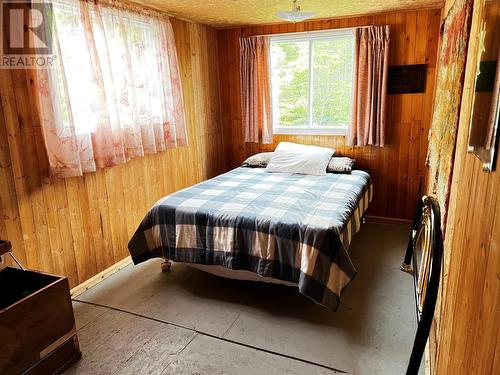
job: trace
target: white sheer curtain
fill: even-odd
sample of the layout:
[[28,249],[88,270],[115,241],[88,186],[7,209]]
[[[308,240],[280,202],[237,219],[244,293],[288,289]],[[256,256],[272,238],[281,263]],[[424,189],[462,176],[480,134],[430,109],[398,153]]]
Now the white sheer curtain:
[[162,151],[168,148],[187,145],[184,109],[178,64],[172,26],[167,18],[137,13],[103,4],[76,0],[45,1],[52,4],[52,22],[45,32],[50,33],[56,56],[55,68],[46,68],[37,70],[42,124],[52,175],[59,177],[70,177],[127,162],[132,158]]

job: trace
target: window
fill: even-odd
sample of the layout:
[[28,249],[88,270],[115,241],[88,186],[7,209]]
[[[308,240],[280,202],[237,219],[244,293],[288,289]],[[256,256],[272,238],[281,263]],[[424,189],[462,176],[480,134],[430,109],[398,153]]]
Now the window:
[[87,36],[85,32],[80,8],[71,4],[55,2],[54,12],[63,66],[57,78],[60,89],[58,95],[64,95],[63,85],[65,80],[69,100],[65,104],[71,106],[63,111],[63,123],[67,127],[70,121],[74,122],[76,134],[85,134],[95,132],[99,114],[95,109],[105,100],[116,103],[116,105],[106,103],[109,108],[110,122],[122,121],[121,127],[132,127],[137,124],[141,126],[151,122],[160,123],[162,115],[162,105],[159,99],[163,96],[161,85],[162,78],[157,58],[160,54],[156,33],[161,32],[153,20],[140,15],[108,8],[97,10],[90,9],[90,24],[95,49],[102,75],[102,82],[105,92],[104,98],[99,91],[98,79],[94,79],[95,73],[91,54],[87,48]]
[[354,46],[354,36],[352,30],[335,30],[337,31],[303,33],[277,36],[271,37],[271,51],[270,56],[273,122],[274,134],[345,134],[351,116]]
[[45,0],[53,6],[46,10],[47,19],[51,20],[44,29],[55,49],[54,67],[37,69],[42,126],[52,174],[59,177],[70,177],[124,163],[133,158],[187,144],[187,139],[179,69],[177,60],[173,30],[169,20],[160,14],[128,10],[108,3],[73,0]]

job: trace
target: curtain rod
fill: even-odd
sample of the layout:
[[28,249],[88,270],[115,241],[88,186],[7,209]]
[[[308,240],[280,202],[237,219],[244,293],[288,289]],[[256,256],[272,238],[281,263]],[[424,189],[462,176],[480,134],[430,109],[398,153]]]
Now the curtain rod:
[[166,12],[162,11],[140,3],[133,3],[128,0],[80,0],[82,1],[89,2],[93,3],[97,5],[101,5],[119,9],[136,13],[151,16],[158,18],[169,18],[172,16]]
[[248,35],[248,37],[269,36],[290,36],[300,34],[310,34],[326,32],[334,30],[354,30],[360,28],[368,28],[374,26],[389,26],[387,25],[365,25],[367,26],[346,27],[317,30],[299,31],[294,32],[276,33],[260,34],[252,35]]

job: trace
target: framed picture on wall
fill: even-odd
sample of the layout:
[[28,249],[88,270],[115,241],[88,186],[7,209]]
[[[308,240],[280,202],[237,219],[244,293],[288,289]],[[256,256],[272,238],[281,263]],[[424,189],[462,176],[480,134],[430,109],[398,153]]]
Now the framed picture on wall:
[[388,66],[388,80],[387,93],[390,94],[425,93],[426,71],[427,64],[418,64],[414,65]]

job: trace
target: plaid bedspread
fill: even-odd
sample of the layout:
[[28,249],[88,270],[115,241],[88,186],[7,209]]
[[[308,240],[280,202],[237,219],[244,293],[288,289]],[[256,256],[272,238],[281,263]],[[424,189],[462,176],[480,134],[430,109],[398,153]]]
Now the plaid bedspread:
[[164,257],[174,261],[210,265],[219,265],[236,270],[248,270],[260,275],[296,283],[301,293],[315,301],[333,310],[337,308],[342,290],[355,277],[356,272],[347,251],[351,237],[359,228],[361,218],[371,199],[372,189],[370,175],[361,171],[354,171],[350,174],[330,174],[320,176],[274,173],[269,173],[263,168],[241,167],[163,198],[152,207],[129,242],[129,250],[135,265],[153,257]]

